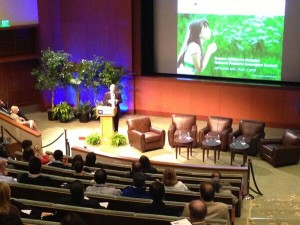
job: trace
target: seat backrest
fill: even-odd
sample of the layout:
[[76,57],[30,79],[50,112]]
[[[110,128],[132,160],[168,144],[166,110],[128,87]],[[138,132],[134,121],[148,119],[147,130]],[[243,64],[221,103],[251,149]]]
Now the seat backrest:
[[244,135],[253,136],[259,133],[264,132],[265,123],[260,121],[245,120],[241,120],[239,124],[239,128],[242,134]]
[[232,119],[230,118],[223,117],[209,116],[207,124],[211,131],[216,132],[222,132],[223,130],[231,128],[232,124]]
[[295,131],[290,129],[286,129],[283,135],[282,141],[282,145],[287,146],[300,146],[300,132]]
[[172,124],[174,124],[176,128],[176,129],[183,130],[190,130],[194,124],[195,126],[196,124],[196,116],[194,115],[189,115],[177,114],[173,114],[172,117]]
[[128,126],[128,130],[136,130],[142,133],[148,132],[149,131],[151,126],[151,122],[149,117],[139,117],[141,118],[136,118],[128,119],[126,122]]

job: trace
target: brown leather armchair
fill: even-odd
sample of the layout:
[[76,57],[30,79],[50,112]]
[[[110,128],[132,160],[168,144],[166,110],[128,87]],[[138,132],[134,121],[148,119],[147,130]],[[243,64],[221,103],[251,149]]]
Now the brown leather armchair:
[[259,149],[261,158],[266,161],[273,165],[275,167],[288,165],[293,164],[297,164],[299,160],[300,152],[300,131],[295,131],[290,129],[286,129],[284,133],[282,138],[274,139],[261,139],[259,145]]
[[224,117],[208,116],[207,126],[203,128],[199,131],[199,138],[200,146],[205,137],[206,134],[209,137],[215,137],[220,136],[221,145],[220,149],[223,151],[226,151],[228,144],[227,145],[228,135],[231,131],[232,133],[232,120],[233,119]]
[[258,144],[259,140],[265,137],[264,126],[265,128],[265,123],[260,121],[246,120],[241,120],[239,123],[239,129],[229,134],[228,139],[228,144],[232,143],[233,139],[234,136],[236,140],[236,141],[240,141],[244,138],[246,143],[249,144],[249,148],[247,151],[247,155],[256,156],[258,152]]
[[179,136],[179,130],[182,134],[183,135],[187,135],[188,131],[190,134],[190,135],[193,139],[193,147],[197,147],[197,133],[196,116],[194,115],[172,114],[172,123],[169,128],[168,133],[168,137],[169,145],[172,147],[174,147],[174,139]]
[[128,119],[126,122],[128,126],[128,130],[127,132],[130,145],[144,152],[148,150],[163,148],[163,147],[165,143],[165,130],[157,128],[155,128],[151,126],[151,122],[149,117],[140,117],[142,118],[138,118]]

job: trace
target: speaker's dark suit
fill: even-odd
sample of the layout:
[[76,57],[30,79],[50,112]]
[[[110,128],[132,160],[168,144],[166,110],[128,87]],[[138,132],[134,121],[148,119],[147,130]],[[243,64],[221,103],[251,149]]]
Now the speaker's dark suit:
[[[122,101],[121,93],[117,92],[115,92],[115,100],[117,100],[115,106],[117,109],[116,115],[115,115],[113,120],[114,130],[116,132],[118,132],[118,128],[120,113],[120,106],[119,106]],[[108,101],[111,100],[111,92],[106,92],[104,97],[103,104],[106,106],[111,106],[111,103]]]

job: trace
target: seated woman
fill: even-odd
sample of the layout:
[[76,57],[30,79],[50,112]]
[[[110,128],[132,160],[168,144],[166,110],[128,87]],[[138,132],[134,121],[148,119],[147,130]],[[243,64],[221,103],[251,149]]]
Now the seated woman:
[[11,192],[10,188],[8,184],[4,182],[0,182],[0,224],[3,225],[21,225],[23,224],[20,217],[20,214],[17,208],[10,203]]
[[11,109],[11,118],[21,124],[28,126],[32,129],[37,131],[40,132],[40,131],[37,126],[36,124],[33,120],[29,120],[27,121],[23,118],[19,116],[18,117],[19,108],[16,106],[12,106]]
[[177,176],[174,169],[170,169],[168,168],[164,171],[162,180],[165,187],[165,190],[183,191],[187,191],[189,190],[186,185],[182,183],[183,182],[177,180]]

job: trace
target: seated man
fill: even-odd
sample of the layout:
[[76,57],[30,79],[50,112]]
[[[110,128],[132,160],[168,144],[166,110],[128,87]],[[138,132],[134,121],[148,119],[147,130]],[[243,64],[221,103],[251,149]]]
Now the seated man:
[[136,172],[133,177],[133,184],[134,185],[125,187],[123,190],[122,196],[140,198],[146,198],[150,199],[150,196],[147,192],[146,194],[145,179],[144,174],[141,172]]
[[94,181],[97,182],[93,185],[95,186],[89,186],[86,188],[86,192],[91,192],[95,193],[113,195],[120,196],[122,193],[122,191],[113,187],[109,187],[109,186],[105,184],[107,179],[107,174],[105,170],[103,169],[99,169],[95,172],[94,177]]
[[206,225],[205,219],[207,212],[207,207],[205,202],[200,200],[194,200],[189,203],[190,218],[190,222],[191,220],[192,225]]
[[19,123],[27,126],[34,130],[39,131],[37,132],[41,132],[38,128],[36,124],[33,120],[29,120],[27,121],[22,117],[21,117],[18,115],[19,109],[17,106],[12,106],[11,109],[11,118]]
[[19,183],[23,183],[37,185],[46,186],[50,186],[54,187],[55,186],[54,182],[50,177],[46,176],[45,176],[40,173],[42,165],[40,159],[36,157],[32,157],[29,162],[29,166],[28,171],[29,169],[29,174],[27,173],[23,173],[19,174],[18,179],[17,179]]
[[[200,196],[202,200],[206,203],[207,207],[207,212],[206,219],[223,219],[227,220],[227,224],[229,225],[231,224],[230,219],[228,206],[226,204],[219,202],[215,202],[213,201],[215,193],[215,189],[213,185],[210,181],[207,181],[200,184]],[[190,215],[189,208],[189,203],[187,203],[184,208],[183,211],[182,216],[187,217],[191,216]]]
[[175,207],[167,206],[163,201],[163,200],[165,193],[165,189],[163,183],[159,182],[160,181],[156,181],[152,183],[149,189],[149,192],[151,197],[153,201],[152,201],[151,205],[147,205],[146,207],[142,208],[140,212],[142,213],[155,214],[163,215],[176,216],[180,216],[180,210]]
[[68,167],[68,162],[67,158],[64,158],[63,153],[61,150],[55,150],[53,154],[54,159],[55,160],[51,162],[47,165],[50,166],[66,169],[70,169],[70,167]]

